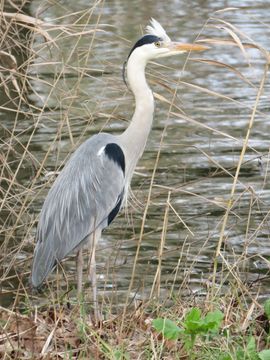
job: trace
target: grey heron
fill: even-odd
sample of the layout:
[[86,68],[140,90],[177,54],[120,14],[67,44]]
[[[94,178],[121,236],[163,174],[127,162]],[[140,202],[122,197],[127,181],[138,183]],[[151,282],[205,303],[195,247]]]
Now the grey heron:
[[90,247],[91,251],[89,262],[89,277],[92,285],[95,316],[97,316],[97,290],[95,252],[97,243],[103,229],[111,223],[118,213],[127,196],[132,176],[136,165],[144,150],[149,133],[152,125],[154,109],[154,97],[145,79],[145,67],[150,60],[193,51],[199,51],[208,49],[204,46],[195,44],[186,44],[172,41],[163,28],[156,20],[152,19],[146,30],[146,34],[137,41],[129,53],[126,63],[127,80],[135,98],[135,112],[127,129],[121,135],[114,135],[106,133],[100,133],[93,136],[80,145],[70,158],[49,191],[42,208],[37,230],[37,240],[32,267],[31,280],[33,287],[39,287],[56,264],[73,252],[77,250],[77,290],[80,294],[82,290],[82,281],[83,261],[82,250],[85,245]]

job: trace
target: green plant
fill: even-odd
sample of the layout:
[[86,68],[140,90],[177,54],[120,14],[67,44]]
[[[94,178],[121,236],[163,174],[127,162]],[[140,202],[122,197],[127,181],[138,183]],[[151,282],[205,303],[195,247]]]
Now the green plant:
[[215,333],[220,329],[221,323],[223,319],[223,314],[218,310],[213,312],[209,312],[204,318],[202,315],[200,309],[195,307],[190,310],[186,316],[182,324],[182,328],[178,327],[175,322],[165,318],[158,318],[153,321],[153,327],[164,336],[165,339],[170,340],[175,340],[181,337],[183,339],[186,350],[191,350],[194,346],[196,339],[199,335],[204,338],[209,335]]
[[237,352],[236,353],[236,359],[239,360],[270,360],[270,350],[263,350],[259,352],[257,352],[256,341],[254,337],[250,336],[248,340],[247,344],[245,348],[238,348]]

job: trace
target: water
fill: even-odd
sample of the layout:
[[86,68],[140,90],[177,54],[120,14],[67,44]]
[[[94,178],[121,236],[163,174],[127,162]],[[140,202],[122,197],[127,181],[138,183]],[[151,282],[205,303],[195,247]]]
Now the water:
[[[186,56],[165,59],[147,67],[148,79],[154,91],[175,105],[171,109],[168,103],[156,99],[156,112],[152,131],[144,154],[138,165],[132,184],[134,196],[126,213],[122,213],[104,233],[97,256],[100,289],[110,297],[114,296],[116,287],[120,303],[124,298],[129,284],[151,178],[159,149],[161,150],[153,185],[136,272],[133,289],[142,298],[149,296],[158,263],[158,250],[161,240],[166,208],[169,207],[162,261],[161,292],[164,296],[172,287],[183,295],[193,292],[204,294],[213,272],[213,259],[219,238],[224,215],[240,154],[264,68],[264,57],[256,50],[247,50],[250,66],[238,47],[215,46],[208,52],[197,56],[206,59],[216,60],[234,67],[252,83],[246,83],[231,70],[190,60],[185,66]],[[237,7],[239,1],[151,1],[143,2],[107,1],[91,8],[86,0],[70,1],[68,6],[59,4],[47,7],[46,3],[35,0],[31,3],[29,11],[47,22],[67,26],[73,22],[73,31],[93,31],[99,17],[98,31],[81,37],[67,36],[58,43],[58,49],[44,46],[42,38],[36,37],[35,48],[39,56],[31,66],[32,79],[25,95],[32,105],[31,116],[20,115],[14,128],[14,113],[4,110],[0,112],[1,125],[15,133],[22,146],[16,143],[17,153],[11,154],[9,160],[14,173],[19,162],[20,156],[36,126],[28,148],[33,157],[26,153],[16,178],[18,183],[13,186],[11,193],[23,192],[18,202],[11,202],[16,214],[23,203],[28,205],[22,212],[23,223],[18,223],[6,209],[3,213],[3,246],[10,248],[10,255],[3,260],[3,272],[12,279],[3,286],[10,301],[13,285],[16,289],[15,273],[24,269],[26,276],[30,268],[35,226],[30,226],[38,214],[47,191],[42,185],[67,157],[71,149],[102,128],[114,133],[122,132],[132,115],[133,99],[121,80],[121,65],[127,56],[130,46],[140,35],[140,26],[145,26],[151,16],[160,21],[174,40],[192,42],[210,17],[229,21],[263,47],[269,47],[268,1],[241,1],[241,9],[222,13],[213,13],[219,9]],[[270,84],[267,80],[260,101],[234,196],[235,202],[225,230],[225,244],[222,248],[223,261],[219,259],[219,268],[228,278],[217,277],[226,286],[233,278],[229,271],[234,264],[238,264],[237,276],[250,282],[268,274],[270,256],[268,215],[270,199],[269,194],[269,102]],[[227,31],[204,27],[203,37],[229,36]],[[269,295],[269,279],[260,282],[260,299]],[[66,264],[67,275],[72,284],[75,267],[74,261],[68,260]],[[74,12],[88,9],[88,13],[81,18],[67,15]],[[46,156],[45,169],[36,179],[37,170]],[[91,17],[90,25],[83,29],[77,26],[86,22],[87,16]],[[8,133],[1,128],[1,136],[8,139]],[[51,33],[52,37],[61,34],[59,29]],[[25,198],[24,189],[32,189]],[[208,24],[222,24],[213,19]],[[10,264],[10,258],[17,260]],[[160,146],[163,131],[164,137]]]

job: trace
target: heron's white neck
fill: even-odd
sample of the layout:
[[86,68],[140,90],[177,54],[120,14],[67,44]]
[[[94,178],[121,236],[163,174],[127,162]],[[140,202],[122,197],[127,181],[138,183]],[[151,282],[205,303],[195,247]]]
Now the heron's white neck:
[[145,74],[146,61],[142,63],[142,59],[136,55],[136,51],[130,55],[127,65],[127,76],[129,85],[135,97],[135,110],[130,124],[128,127],[120,137],[128,156],[125,158],[130,159],[129,164],[127,164],[127,175],[131,176],[139,158],[142,154],[144,150],[149,133],[151,129],[153,119],[154,107],[154,100],[152,92],[146,81]]

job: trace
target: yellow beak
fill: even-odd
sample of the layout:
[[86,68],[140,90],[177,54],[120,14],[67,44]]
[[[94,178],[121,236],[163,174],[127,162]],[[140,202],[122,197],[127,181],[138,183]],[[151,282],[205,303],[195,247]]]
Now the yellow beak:
[[210,48],[208,47],[203,45],[195,44],[183,43],[174,42],[170,43],[170,47],[169,45],[171,51],[183,52],[196,51],[202,51],[207,50]]

